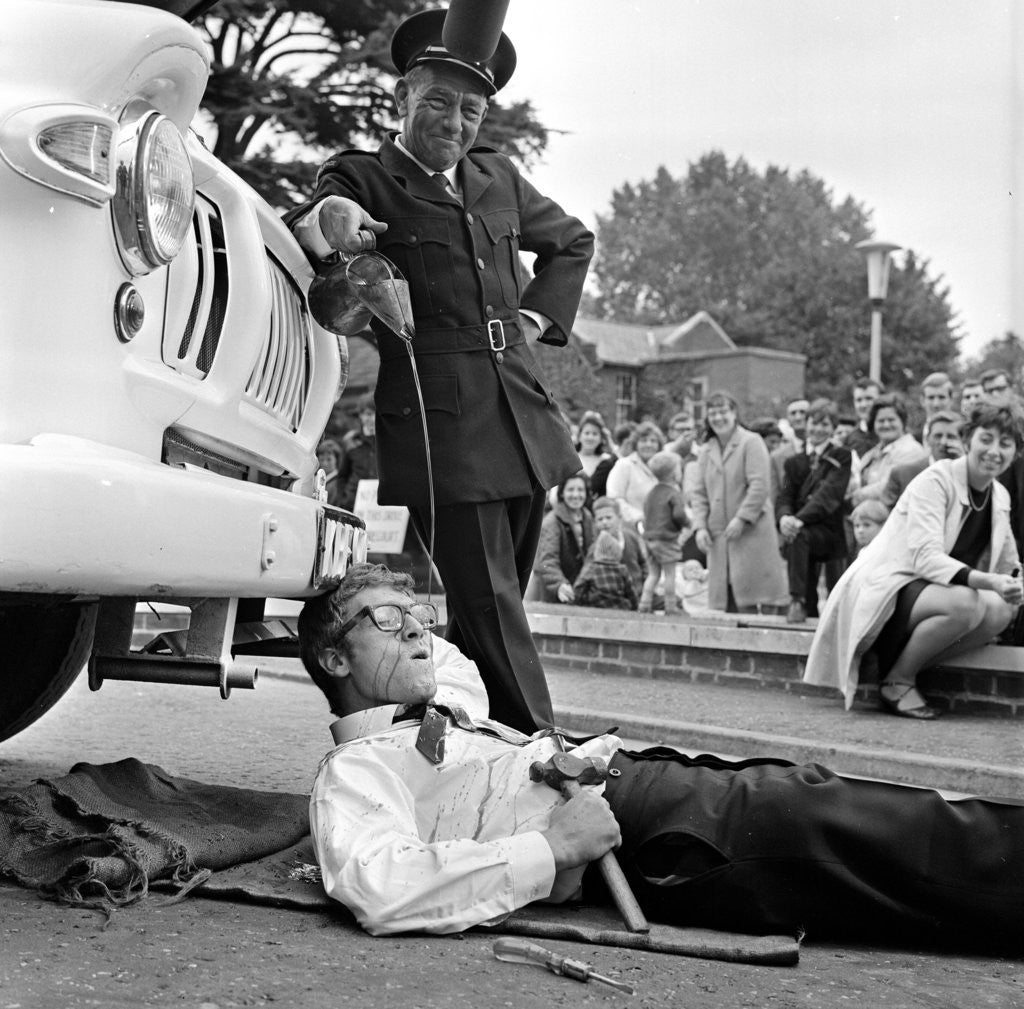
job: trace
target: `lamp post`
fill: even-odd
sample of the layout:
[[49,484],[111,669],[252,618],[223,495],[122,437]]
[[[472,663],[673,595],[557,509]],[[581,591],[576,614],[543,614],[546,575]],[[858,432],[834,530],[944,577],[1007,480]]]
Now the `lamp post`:
[[888,283],[891,253],[901,249],[899,245],[889,242],[873,240],[866,240],[857,243],[856,248],[865,254],[867,266],[869,300],[872,308],[869,365],[869,378],[877,382],[881,382],[881,356],[882,310],[886,296]]

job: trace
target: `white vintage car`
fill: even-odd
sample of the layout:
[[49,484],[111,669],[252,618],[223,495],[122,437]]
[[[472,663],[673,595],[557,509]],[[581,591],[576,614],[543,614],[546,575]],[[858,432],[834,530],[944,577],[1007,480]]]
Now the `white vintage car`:
[[[366,553],[361,520],[320,502],[315,447],[346,378],[345,342],[313,323],[305,302],[312,269],[275,212],[208,151],[190,128],[207,81],[208,62],[201,36],[186,22],[210,0],[149,0],[145,5],[97,0],[5,0],[0,45],[0,510],[0,740],[24,728],[57,700],[88,661],[92,687],[109,678],[209,684],[226,696],[231,687],[254,683],[232,654],[256,650],[279,629],[262,618],[266,597],[299,598],[323,589]],[[189,630],[141,650],[130,649],[136,603],[154,599],[184,604],[191,616]]]

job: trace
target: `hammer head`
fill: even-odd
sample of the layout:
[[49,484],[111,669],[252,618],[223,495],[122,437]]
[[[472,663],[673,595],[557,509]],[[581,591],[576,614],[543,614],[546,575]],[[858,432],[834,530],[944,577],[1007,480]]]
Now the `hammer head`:
[[575,781],[582,785],[589,785],[601,783],[607,778],[608,766],[606,761],[600,758],[589,757],[583,758],[570,753],[555,753],[545,762],[536,761],[531,764],[529,773],[531,781],[544,782],[556,789],[561,789],[564,782]]

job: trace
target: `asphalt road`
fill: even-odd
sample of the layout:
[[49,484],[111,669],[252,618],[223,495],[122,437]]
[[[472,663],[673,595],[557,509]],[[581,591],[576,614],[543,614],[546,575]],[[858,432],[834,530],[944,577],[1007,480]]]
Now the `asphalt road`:
[[[210,1009],[240,1006],[325,1007],[541,1007],[628,1003],[689,1009],[739,1007],[977,1007],[1024,1008],[1024,963],[984,957],[805,943],[798,967],[759,967],[563,943],[548,945],[638,987],[633,999],[593,983],[586,985],[549,974],[540,968],[499,963],[492,957],[490,936],[373,939],[360,932],[344,914],[276,909],[197,897],[164,907],[158,894],[115,914],[106,930],[98,913],[56,906],[15,885],[0,883],[0,1009],[166,1006]],[[0,746],[0,788],[66,772],[75,761],[104,762],[133,756],[185,777],[262,789],[307,791],[320,758],[330,745],[326,708],[316,691],[298,681],[266,676],[255,692],[236,691],[227,703],[204,688],[109,683],[92,695],[82,678],[56,708],[25,733]]]

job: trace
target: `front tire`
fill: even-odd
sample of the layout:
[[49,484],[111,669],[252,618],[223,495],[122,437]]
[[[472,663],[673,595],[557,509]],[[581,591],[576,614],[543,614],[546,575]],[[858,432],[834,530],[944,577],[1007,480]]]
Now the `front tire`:
[[15,603],[0,605],[0,741],[10,738],[38,719],[60,699],[84,667],[91,650],[98,607],[98,602],[48,601],[38,603]]

